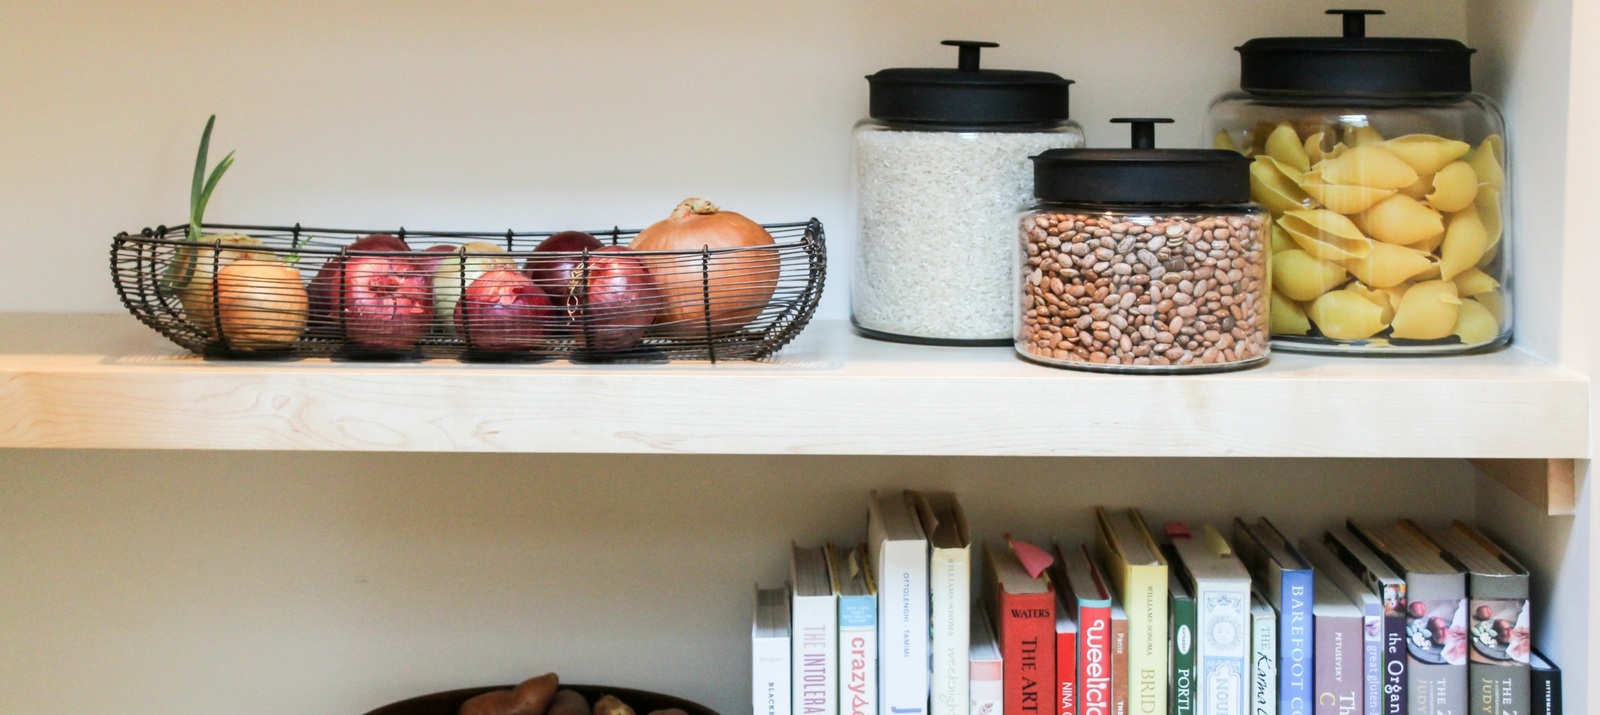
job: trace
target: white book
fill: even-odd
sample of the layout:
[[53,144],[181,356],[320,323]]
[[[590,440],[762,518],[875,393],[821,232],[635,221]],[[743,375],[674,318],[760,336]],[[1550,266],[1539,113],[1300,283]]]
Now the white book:
[[968,661],[970,636],[971,570],[971,542],[965,515],[955,495],[949,492],[910,492],[922,528],[931,549],[929,568],[930,596],[931,669],[930,694],[931,715],[962,715],[970,706]]
[[1363,627],[1362,657],[1363,715],[1381,715],[1383,708],[1383,663],[1384,657],[1382,639],[1384,613],[1382,599],[1362,582],[1360,578],[1321,541],[1308,537],[1300,540],[1301,552],[1317,570],[1328,578],[1329,582],[1361,610]]
[[1278,650],[1277,613],[1257,591],[1252,591],[1250,607],[1251,623],[1251,680],[1249,706],[1250,715],[1276,715],[1278,710],[1277,681],[1277,656]]
[[867,562],[865,543],[852,550],[842,551],[830,543],[830,560],[839,592],[838,611],[839,635],[839,704],[841,715],[879,715],[878,683],[877,602],[874,580]]
[[969,648],[969,715],[1002,715],[1003,705],[1003,658],[995,631],[989,622],[986,610],[977,603],[969,604],[970,623]]
[[788,587],[757,590],[757,602],[752,630],[752,706],[754,715],[792,715],[791,690],[790,596]]
[[869,520],[868,529],[872,571],[877,580],[878,591],[879,661],[879,711],[893,715],[921,715],[928,712],[930,664],[928,544],[920,523],[904,494],[898,492],[881,496],[874,491],[869,501]]
[[1197,686],[1195,709],[1196,715],[1244,715],[1249,689],[1251,651],[1249,637],[1251,582],[1249,573],[1224,537],[1213,527],[1205,524],[1197,535],[1186,537],[1172,536],[1172,545],[1182,564],[1182,573],[1195,598],[1197,615],[1195,669]]
[[804,548],[793,546],[791,566],[792,597],[792,715],[838,715],[838,654],[837,587],[833,582],[826,549],[822,547]]

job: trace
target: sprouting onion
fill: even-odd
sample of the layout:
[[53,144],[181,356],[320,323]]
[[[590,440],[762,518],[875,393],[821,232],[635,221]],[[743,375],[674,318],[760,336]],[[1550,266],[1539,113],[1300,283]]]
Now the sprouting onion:
[[[189,222],[186,238],[189,243],[199,243],[203,240],[202,225],[204,212],[209,199],[223,175],[232,164],[234,153],[230,151],[226,157],[215,166],[207,178],[206,169],[210,139],[216,117],[211,115],[202,134],[192,179]],[[197,250],[186,248],[181,249],[173,262],[169,265],[164,278],[164,286],[169,292],[179,290],[187,286],[192,278],[199,258]]]

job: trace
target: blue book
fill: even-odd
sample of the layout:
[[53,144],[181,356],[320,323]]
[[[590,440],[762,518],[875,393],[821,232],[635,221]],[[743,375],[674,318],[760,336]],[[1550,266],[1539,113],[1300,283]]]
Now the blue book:
[[869,568],[865,543],[852,550],[842,550],[829,543],[830,562],[838,588],[839,706],[840,715],[879,715],[878,699],[877,598],[874,580]]
[[1235,518],[1234,527],[1237,554],[1268,601],[1277,611],[1279,618],[1278,698],[1280,715],[1312,715],[1314,675],[1313,572],[1311,566],[1267,519],[1263,518],[1251,525]]

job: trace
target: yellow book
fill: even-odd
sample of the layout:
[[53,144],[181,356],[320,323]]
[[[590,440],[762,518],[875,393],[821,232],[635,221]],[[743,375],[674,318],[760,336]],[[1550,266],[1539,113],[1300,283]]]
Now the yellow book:
[[1129,715],[1162,715],[1167,711],[1168,683],[1168,566],[1147,526],[1137,510],[1131,509],[1113,513],[1097,507],[1097,549],[1128,618],[1128,659],[1130,680],[1128,690]]

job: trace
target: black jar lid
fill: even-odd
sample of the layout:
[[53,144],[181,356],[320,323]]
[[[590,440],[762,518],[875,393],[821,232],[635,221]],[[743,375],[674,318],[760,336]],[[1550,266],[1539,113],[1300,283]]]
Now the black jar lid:
[[1068,91],[1071,81],[1049,72],[979,69],[979,49],[1000,46],[992,42],[946,40],[942,44],[959,48],[958,68],[891,68],[869,75],[870,117],[886,121],[968,126],[994,126],[1054,123],[1068,119]]
[[1115,118],[1111,122],[1132,124],[1132,149],[1051,149],[1034,156],[1034,195],[1042,201],[1070,203],[1208,204],[1241,204],[1250,202],[1249,159],[1236,151],[1195,149],[1154,149],[1154,124],[1174,121],[1167,118]]
[[1234,49],[1241,54],[1241,89],[1251,93],[1311,93],[1354,96],[1447,96],[1471,93],[1470,56],[1476,51],[1455,40],[1422,38],[1366,37],[1365,16],[1385,14],[1380,10],[1328,10],[1327,14],[1343,16],[1343,37],[1282,37],[1253,39]]

